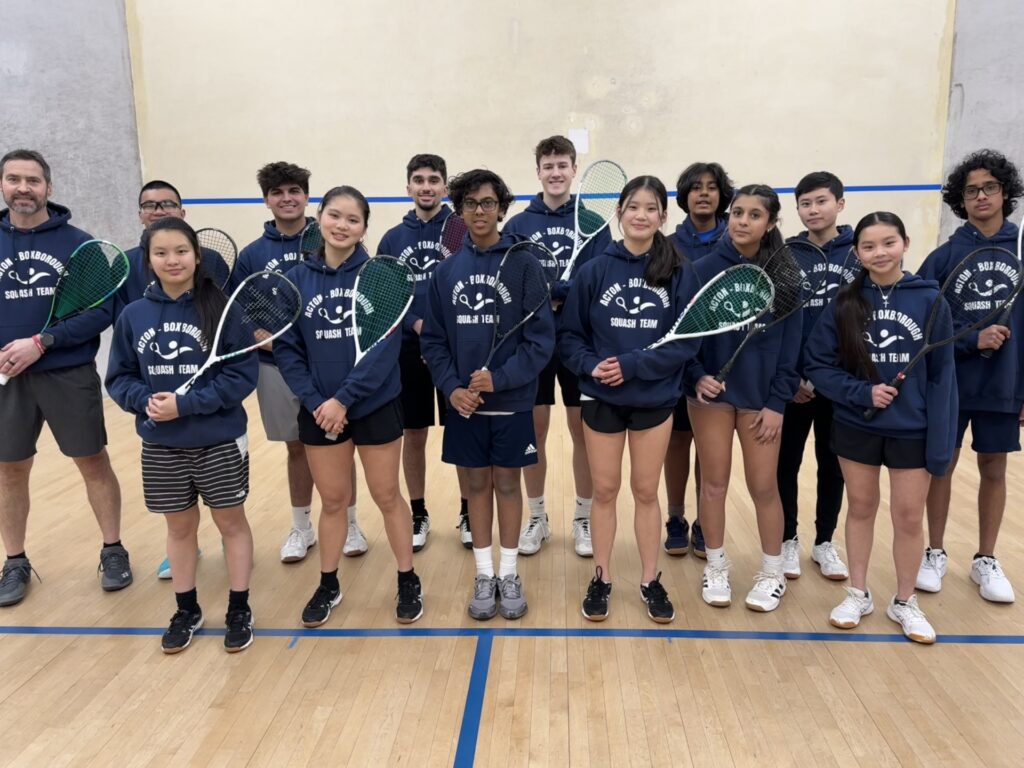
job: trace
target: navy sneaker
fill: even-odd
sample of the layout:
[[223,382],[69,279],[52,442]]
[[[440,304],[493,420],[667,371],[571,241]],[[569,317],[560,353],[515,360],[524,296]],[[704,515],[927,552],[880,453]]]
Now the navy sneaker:
[[664,549],[669,555],[678,556],[682,556],[688,553],[690,542],[689,529],[689,525],[685,518],[670,516],[666,523],[666,537],[664,545]]
[[695,521],[692,525],[691,530],[690,544],[692,553],[697,557],[703,559],[707,558],[705,542],[699,521]]

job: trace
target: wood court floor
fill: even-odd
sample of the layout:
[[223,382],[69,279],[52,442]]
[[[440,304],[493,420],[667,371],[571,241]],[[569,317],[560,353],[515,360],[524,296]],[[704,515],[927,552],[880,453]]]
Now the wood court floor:
[[[663,558],[664,580],[678,613],[667,629],[648,621],[638,596],[639,562],[629,523],[632,503],[623,497],[611,619],[599,626],[581,618],[578,607],[593,566],[572,552],[570,442],[559,412],[553,414],[547,494],[554,537],[539,554],[519,561],[531,609],[522,621],[477,624],[464,611],[474,572],[472,557],[456,540],[457,488],[452,468],[433,462],[426,492],[433,523],[429,546],[415,558],[425,588],[426,616],[408,631],[393,622],[395,570],[380,519],[362,486],[359,519],[371,543],[368,555],[342,561],[343,602],[324,631],[302,631],[297,618],[318,577],[316,550],[301,564],[283,566],[276,555],[290,522],[282,446],[266,443],[251,402],[252,491],[248,507],[257,545],[252,597],[259,636],[245,653],[228,656],[220,638],[227,587],[217,532],[207,516],[202,527],[199,591],[209,627],[182,656],[164,656],[158,638],[174,609],[170,582],[157,582],[154,569],[163,556],[164,523],[142,507],[137,440],[129,419],[107,403],[111,453],[124,492],[123,535],[136,571],[135,585],[120,593],[102,594],[95,573],[100,542],[77,474],[44,432],[32,482],[33,505],[27,550],[41,577],[23,604],[0,611],[0,765],[41,766],[330,765],[743,766],[1021,765],[1024,752],[1024,608],[985,604],[967,577],[977,529],[972,508],[978,473],[969,459],[961,466],[947,542],[951,569],[941,593],[920,598],[944,642],[926,648],[904,641],[880,608],[853,633],[830,628],[827,613],[842,597],[841,586],[822,579],[806,559],[813,534],[812,514],[804,513],[805,569],[774,614],[754,614],[741,605],[759,558],[751,504],[741,484],[730,489],[728,531],[738,603],[725,610],[704,606],[699,594],[702,560]],[[1009,501],[999,554],[1008,573],[1024,592],[1024,458],[1012,457]],[[894,586],[888,521],[881,515],[870,583],[883,604]],[[801,478],[805,511],[813,503],[813,452]],[[440,433],[434,430],[427,450],[436,458]]]

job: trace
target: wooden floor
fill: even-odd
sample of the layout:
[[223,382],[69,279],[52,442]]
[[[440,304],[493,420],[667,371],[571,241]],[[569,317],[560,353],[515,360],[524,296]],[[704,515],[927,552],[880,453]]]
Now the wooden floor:
[[[162,655],[158,638],[173,609],[172,589],[153,575],[164,551],[164,524],[142,508],[137,439],[128,418],[107,404],[111,451],[124,494],[123,539],[131,554],[137,581],[121,593],[101,593],[95,571],[100,541],[77,474],[45,433],[35,469],[27,551],[40,575],[24,604],[0,611],[0,764],[30,766],[336,765],[737,766],[1022,765],[1024,738],[1024,607],[986,605],[968,579],[977,530],[972,511],[977,472],[969,459],[958,476],[947,546],[952,560],[942,593],[920,598],[944,642],[928,648],[905,642],[879,606],[857,631],[842,633],[828,626],[828,611],[843,598],[842,586],[822,579],[809,561],[774,614],[707,607],[699,597],[702,560],[662,558],[663,577],[678,613],[667,630],[648,621],[638,596],[639,562],[629,523],[631,503],[623,498],[611,618],[599,627],[582,620],[578,608],[593,566],[572,553],[570,443],[559,412],[552,418],[548,504],[554,536],[540,554],[519,561],[531,611],[519,622],[474,623],[465,612],[474,570],[472,556],[456,540],[457,488],[452,468],[433,462],[426,491],[433,527],[428,547],[415,558],[425,588],[426,614],[411,630],[399,630],[393,619],[395,568],[378,515],[361,487],[360,517],[371,546],[366,557],[342,561],[343,602],[324,631],[299,630],[298,614],[317,582],[317,557],[289,567],[278,562],[278,549],[290,524],[282,446],[265,443],[252,402],[252,492],[248,507],[257,542],[252,598],[259,635],[249,651],[225,655],[219,634],[228,589],[218,536],[208,517],[202,526],[199,590],[210,628],[181,656]],[[734,590],[743,598],[759,560],[751,503],[742,486],[731,489],[728,508]],[[1006,570],[1024,593],[1024,459],[1012,457],[1010,499],[999,551]],[[894,589],[890,525],[881,515],[870,583],[882,604]],[[813,452],[801,478],[805,511],[813,507]],[[813,516],[804,512],[803,541],[813,540]],[[434,430],[427,450],[436,458],[440,433]]]

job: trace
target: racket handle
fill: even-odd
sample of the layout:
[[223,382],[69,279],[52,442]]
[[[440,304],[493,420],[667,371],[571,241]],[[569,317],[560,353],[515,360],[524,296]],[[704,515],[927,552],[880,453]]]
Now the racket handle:
[[[994,324],[1008,327],[1012,308],[1012,299],[1010,305],[1006,307]],[[989,348],[981,351],[980,355],[983,359],[987,359],[991,358],[996,350]]]
[[877,414],[880,409],[874,406],[863,410],[862,416],[865,421],[871,421]]
[[144,426],[151,431],[155,429],[157,425],[155,421],[151,417],[144,422]]
[[6,386],[9,380],[9,377],[5,375],[1,374],[0,375],[0,386]]
[[[905,380],[905,374],[902,372],[888,382],[889,386],[894,388],[900,390]],[[865,409],[862,414],[863,418],[867,421],[871,421],[881,409],[881,408],[873,406],[872,407]]]
[[339,433],[333,432],[325,432],[326,439],[333,441],[337,440],[339,436]]
[[983,359],[987,359],[991,358],[995,350],[989,348],[986,349],[981,351],[980,355]]

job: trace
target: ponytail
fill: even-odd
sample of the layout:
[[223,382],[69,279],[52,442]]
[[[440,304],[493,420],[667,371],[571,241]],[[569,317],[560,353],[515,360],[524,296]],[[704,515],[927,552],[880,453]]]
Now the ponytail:
[[873,383],[879,383],[880,379],[877,369],[868,351],[864,336],[872,308],[863,293],[867,270],[860,271],[854,281],[842,287],[839,291],[835,300],[835,315],[839,347],[838,348],[839,364],[850,374],[858,378],[866,379]]
[[644,278],[648,285],[655,287],[664,287],[670,284],[674,272],[682,265],[683,257],[671,241],[659,230],[655,232],[653,242],[646,264]]

